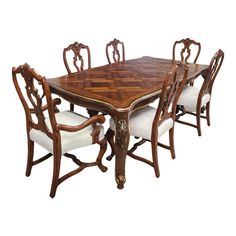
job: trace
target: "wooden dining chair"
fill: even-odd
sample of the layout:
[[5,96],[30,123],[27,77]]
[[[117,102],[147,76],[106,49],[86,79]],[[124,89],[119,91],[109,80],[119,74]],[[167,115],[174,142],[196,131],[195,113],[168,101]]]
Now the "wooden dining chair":
[[[190,62],[192,63],[196,63],[201,51],[201,45],[200,43],[188,38],[184,39],[183,39],[176,41],[175,42],[173,46],[172,55],[173,60],[178,60],[178,58],[184,63]],[[193,51],[195,52],[192,52]]]
[[[64,48],[63,53],[63,58],[66,69],[69,75],[70,74],[73,72],[73,71],[70,65],[69,64],[67,56],[68,52],[71,51],[73,52],[73,64],[76,71],[84,71],[82,70],[91,68],[91,57],[90,50],[88,46],[81,43],[75,42],[74,43],[69,45],[68,47]],[[87,55],[87,67],[85,67],[85,62],[81,52],[83,50],[85,50]],[[77,62],[79,61],[80,63]]]
[[[114,63],[118,63],[122,61],[122,62],[125,61],[125,50],[124,43],[116,39],[115,39],[106,44],[106,56],[109,64],[111,64],[113,58]],[[111,53],[112,51],[112,56],[110,55]],[[119,50],[120,48],[120,52]]]
[[[175,41],[172,51],[172,59],[175,60],[179,60],[184,63],[188,63],[188,62],[192,63],[196,63],[199,57],[201,50],[201,46],[200,42],[196,42],[196,41],[192,39],[186,38],[187,39],[183,39]],[[191,80],[190,85],[193,86],[194,82],[192,81]]]
[[[72,44],[71,44],[63,50],[63,59],[66,69],[68,73],[69,74],[73,73],[75,69],[75,71],[82,71],[85,69],[90,69],[91,67],[91,57],[90,50],[88,46],[81,43],[76,42]],[[87,55],[87,67],[84,65],[86,64],[81,52],[83,49]],[[74,104],[71,103],[70,106],[70,110],[73,111],[74,111]],[[72,53],[73,57],[72,60],[69,60],[69,53]],[[73,71],[72,69],[74,66],[74,70]]]
[[[200,88],[192,86],[186,86],[183,90],[178,101],[178,106],[179,114],[177,114],[176,119],[177,122],[197,128],[198,134],[201,137],[201,126],[200,119],[204,117],[207,121],[207,125],[210,126],[210,104],[212,97],[211,95],[214,82],[223,62],[224,58],[224,53],[220,48],[215,54],[211,60],[208,70],[207,74],[204,76],[204,80]],[[180,120],[181,115],[182,116],[188,114],[196,116],[196,124],[189,123],[185,121]],[[202,114],[206,111],[206,115]]]
[[[143,162],[153,167],[155,172],[156,178],[160,176],[158,160],[158,154],[157,150],[158,146],[168,149],[171,153],[172,159],[176,158],[175,157],[174,140],[174,129],[176,110],[176,105],[182,89],[186,82],[187,74],[187,67],[183,64],[179,66],[175,65],[171,72],[167,73],[163,83],[162,90],[157,109],[150,106],[147,106],[138,110],[131,114],[129,121],[129,127],[130,135],[136,137],[140,137],[141,141],[137,142],[126,154],[135,159]],[[152,153],[152,161],[140,156],[135,155],[134,152],[138,147],[147,141],[151,143]],[[111,160],[115,153],[114,135],[115,137],[115,124],[112,118],[110,121],[110,128],[107,133],[108,142],[110,143],[112,151],[110,156],[106,159]],[[169,132],[169,145],[166,145],[159,142],[159,138],[166,132]]]
[[[26,176],[30,176],[31,172],[32,166],[38,164],[52,156],[53,156],[53,174],[50,195],[52,198],[55,196],[58,185],[70,177],[80,172],[85,168],[96,165],[104,172],[108,169],[102,163],[102,158],[106,150],[107,142],[104,133],[104,127],[101,125],[105,120],[104,116],[98,115],[89,119],[83,116],[70,111],[59,111],[57,107],[62,101],[58,98],[52,99],[50,90],[46,79],[38,74],[38,73],[27,64],[12,69],[13,81],[17,92],[24,108],[26,117],[26,125],[28,145],[28,157],[26,171]],[[99,143],[100,149],[96,161],[91,163],[83,162],[76,158],[76,156],[68,153],[68,152],[77,148],[86,146]],[[62,155],[72,159],[78,166],[76,169],[60,177],[60,173],[61,159]],[[43,157],[37,160],[33,160],[34,152],[34,142],[45,148],[49,153]]]

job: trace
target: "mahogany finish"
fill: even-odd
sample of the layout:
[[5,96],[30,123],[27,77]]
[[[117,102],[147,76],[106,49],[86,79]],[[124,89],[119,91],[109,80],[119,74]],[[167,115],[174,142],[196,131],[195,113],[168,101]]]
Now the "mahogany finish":
[[[125,52],[124,43],[116,39],[113,39],[115,40],[109,42],[106,46],[106,56],[109,64],[112,64],[112,62],[111,58],[113,59],[114,63],[118,63],[124,61],[125,61]],[[112,48],[113,52],[112,50],[112,57],[111,56],[110,54],[109,56],[109,48]],[[119,44],[121,47],[121,52],[120,54],[119,48]]]
[[[207,120],[207,125],[210,126],[210,104],[211,98],[210,101],[205,105],[207,106],[202,106],[202,99],[205,94],[210,94],[211,97],[213,85],[217,75],[222,65],[224,58],[224,52],[220,49],[219,49],[212,58],[207,73],[203,74],[204,81],[203,82],[197,99],[196,112],[197,113],[191,112],[185,111],[185,110],[183,106],[178,106],[178,110],[183,112],[176,116],[176,121],[179,123],[183,124],[197,128],[198,134],[200,137],[201,135],[201,126],[200,119],[203,118]],[[184,121],[180,120],[181,115],[182,116],[186,114],[188,114],[196,116],[196,123],[198,124],[194,124]],[[206,116],[201,114],[205,112],[206,110]]]
[[[144,57],[136,59],[130,60],[120,63],[111,64],[94,68],[48,80],[49,85],[52,92],[75,104],[83,106],[87,108],[104,112],[111,115],[116,125],[116,140],[115,144],[116,156],[116,180],[120,189],[124,186],[125,178],[125,162],[129,141],[129,116],[133,111],[150,103],[160,96],[165,74],[172,69],[172,66],[177,63],[172,60],[154,58],[152,57]],[[205,73],[208,67],[207,65],[202,65],[187,63],[188,71],[188,82],[195,79],[198,75]]]
[[[163,76],[163,83],[158,108],[156,109],[156,113],[152,125],[151,140],[146,140],[148,139],[143,138],[138,142],[134,144],[132,148],[126,154],[135,159],[143,162],[153,167],[157,178],[160,176],[159,166],[158,161],[158,146],[162,147],[166,149],[170,150],[172,159],[175,159],[174,136],[174,125],[169,131],[169,145],[166,145],[159,142],[158,133],[158,127],[165,121],[170,118],[174,121],[175,119],[177,102],[182,90],[186,83],[187,75],[187,66],[181,63],[180,66],[174,65],[170,72]],[[152,154],[152,161],[134,154],[134,152],[138,147],[146,142],[146,141],[151,142]],[[115,132],[110,128],[107,133],[107,139],[111,146],[112,152],[110,156],[106,159],[111,160],[111,159],[115,153],[115,145],[114,140]]]
[[[106,138],[98,142],[99,138],[100,129],[97,125],[97,123],[104,123],[105,120],[104,116],[99,115],[95,116],[76,126],[72,126],[65,124],[59,124],[57,123],[55,114],[59,111],[57,107],[62,101],[58,98],[52,99],[50,90],[46,79],[38,74],[35,70],[30,68],[28,64],[25,64],[11,70],[14,84],[25,111],[28,146],[28,157],[26,171],[26,176],[30,176],[31,172],[32,166],[37,164],[47,159],[53,155],[53,163],[54,161],[53,173],[50,196],[54,197],[59,184],[68,178],[78,173],[87,167],[97,165],[103,172],[108,169],[103,165],[101,161],[106,149]],[[83,129],[89,125],[93,125],[92,139],[92,143],[98,143],[100,146],[100,150],[96,161],[91,163],[86,163],[82,162],[73,155],[68,153],[61,153],[61,136],[60,131],[75,132]],[[30,138],[30,133],[31,129],[40,130],[52,140],[53,144],[53,154],[49,153],[43,157],[37,160],[33,161],[34,151],[34,143]],[[60,171],[61,159],[62,154],[67,157],[71,158],[79,167],[59,178]],[[51,129],[47,126],[45,120],[45,112],[47,113],[50,121]]]

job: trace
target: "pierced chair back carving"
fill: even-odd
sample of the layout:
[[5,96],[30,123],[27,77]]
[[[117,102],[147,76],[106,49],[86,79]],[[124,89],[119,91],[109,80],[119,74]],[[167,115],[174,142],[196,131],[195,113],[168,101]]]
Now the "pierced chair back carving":
[[[76,70],[79,71],[83,71],[85,68],[85,64],[84,59],[81,52],[83,48],[87,53],[87,68],[90,69],[91,67],[91,56],[89,47],[81,43],[76,42],[72,44],[71,44],[66,48],[64,48],[63,53],[63,58],[65,66],[69,75],[70,74],[72,73],[71,67],[69,65],[69,61],[67,55],[70,51],[74,54],[73,57],[73,64]],[[79,61],[80,63],[77,62]]]
[[[87,68],[90,69],[91,67],[91,56],[89,47],[81,43],[76,42],[72,44],[71,44],[66,48],[64,48],[63,53],[63,58],[66,69],[69,75],[70,74],[73,72],[71,68],[74,67],[79,73],[79,71],[83,71],[85,68],[84,58],[83,57],[81,51],[86,51],[87,55]],[[70,110],[73,111],[74,111],[74,104],[70,103]],[[73,61],[69,60],[69,53],[72,53],[73,57]],[[72,64],[74,65],[71,65]]]
[[[182,64],[178,66],[174,64],[172,71],[168,73],[167,74],[162,87],[162,91],[158,106],[155,117],[153,121],[152,130],[152,139],[157,139],[157,127],[160,126],[163,121],[169,118],[175,119],[177,102],[183,88],[186,82],[187,76],[188,71],[186,65]],[[152,140],[152,142],[156,143],[156,142]]]
[[[40,76],[37,72],[30,68],[28,64],[25,64],[13,69],[12,74],[15,87],[24,108],[26,116],[27,124],[27,133],[33,128],[37,130],[40,130],[53,140],[54,134],[52,133],[56,133],[56,125],[55,112],[59,112],[55,105],[60,103],[60,99],[52,100],[50,90],[47,83],[45,78]],[[47,112],[51,122],[52,132],[50,131],[45,122],[45,116],[44,112],[48,111]],[[20,74],[23,79],[24,83],[25,91],[21,91],[20,78]]]
[[[111,62],[111,56],[109,55],[109,51],[111,47],[112,49],[112,58],[114,62],[114,63],[118,63],[122,61],[125,61],[125,52],[124,43],[116,39],[112,40],[114,41],[109,42],[106,46],[106,56],[109,64],[113,63]],[[121,52],[120,54],[119,47],[121,47]]]
[[212,58],[210,63],[208,71],[201,88],[199,95],[199,97],[201,97],[205,94],[209,93],[211,95],[213,85],[217,75],[220,69],[224,59],[224,52],[220,49],[219,49]]
[[[190,58],[192,58],[192,63],[196,63],[201,51],[201,45],[200,43],[188,38],[186,38],[175,42],[173,46],[173,60],[177,60],[176,57],[177,51],[180,51],[180,58],[183,63],[187,63]],[[194,49],[195,55],[196,56],[192,56],[194,53],[192,52]]]

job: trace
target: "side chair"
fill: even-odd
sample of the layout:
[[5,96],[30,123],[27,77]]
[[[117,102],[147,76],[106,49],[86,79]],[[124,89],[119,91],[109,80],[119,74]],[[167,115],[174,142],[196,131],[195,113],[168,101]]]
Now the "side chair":
[[[68,47],[64,48],[63,53],[63,59],[66,69],[68,73],[69,74],[73,73],[75,69],[75,71],[82,71],[85,69],[90,69],[91,67],[91,57],[90,50],[88,46],[81,43],[75,42],[74,43],[69,45]],[[85,67],[85,61],[83,57],[81,51],[83,50],[86,52],[87,56],[87,67]],[[72,61],[70,60],[69,59],[69,55],[68,57],[69,52],[72,52],[73,58],[73,63],[72,63],[68,63]],[[73,111],[74,111],[74,104],[71,103],[70,106],[70,110]],[[73,71],[72,68],[73,67],[74,67],[74,69]],[[73,66],[72,65],[73,64]]]
[[[172,159],[176,158],[175,157],[174,140],[174,128],[176,111],[176,107],[177,101],[182,90],[186,82],[187,76],[187,67],[183,64],[179,65],[181,66],[174,65],[171,71],[165,75],[165,79],[163,84],[158,106],[157,109],[150,106],[147,106],[138,110],[131,114],[129,121],[129,125],[130,135],[136,137],[140,137],[141,141],[135,143],[133,147],[127,152],[127,155],[135,159],[143,162],[153,167],[155,172],[156,178],[160,176],[158,160],[158,146],[168,149],[171,153]],[[133,152],[140,146],[146,142],[151,142],[152,160],[147,160],[149,159],[142,157],[138,156]],[[106,158],[110,161],[115,154],[114,135],[115,137],[115,124],[113,120],[114,119],[110,119],[110,127],[107,133],[107,137],[112,150],[110,155]],[[159,138],[166,132],[170,133],[169,134],[169,145],[166,145],[159,142]]]
[[[113,58],[114,63],[117,63],[125,61],[125,50],[124,43],[116,39],[113,40],[106,44],[106,56],[109,64],[111,64]],[[109,52],[112,52],[112,56],[111,56]],[[120,47],[120,52],[119,50]]]
[[[183,39],[175,41],[172,51],[172,59],[174,60],[178,60],[179,58],[181,62],[186,63],[190,62],[192,63],[196,63],[199,57],[201,50],[201,46],[200,42],[196,42],[195,40],[188,38],[184,39]],[[193,86],[194,82],[192,82],[194,81],[190,82],[190,85]]]
[[[183,39],[176,41],[175,42],[173,46],[172,55],[173,60],[179,60],[176,58],[180,58],[181,62],[185,63],[189,62],[189,59],[192,58],[191,63],[196,63],[201,51],[201,45],[200,43],[188,38],[184,39]],[[195,54],[193,55],[192,49],[193,51],[195,47]],[[179,52],[179,56],[177,55]]]
[[[26,126],[28,145],[28,155],[26,171],[26,176],[30,176],[31,172],[32,166],[38,164],[52,156],[53,156],[53,173],[51,185],[50,197],[54,198],[58,185],[62,183],[62,182],[80,172],[84,169],[91,166],[98,166],[101,171],[104,172],[108,169],[102,163],[102,158],[106,150],[107,142],[104,133],[104,129],[101,124],[105,122],[104,116],[100,115],[94,116],[90,119],[71,111],[59,111],[57,107],[62,101],[58,98],[52,99],[51,93],[46,79],[38,74],[38,73],[27,64],[25,64],[11,70],[14,84],[18,95],[25,111],[26,119]],[[75,155],[67,153],[70,151],[82,147],[91,145],[94,144],[98,144],[100,148],[96,161],[88,163],[80,161]],[[77,168],[60,177],[61,157],[64,156],[72,159],[74,163],[78,165]],[[45,148],[49,153],[43,157],[37,160],[34,160],[34,142]]]
[[[176,117],[176,121],[179,123],[191,126],[197,129],[199,137],[201,135],[201,126],[200,119],[203,118],[207,120],[207,125],[210,126],[210,104],[212,97],[212,90],[214,82],[219,71],[222,65],[224,58],[224,53],[220,48],[212,58],[207,72],[203,79],[204,80],[200,88],[192,86],[185,86],[182,92],[178,101],[178,110],[179,112]],[[185,121],[180,120],[181,115],[182,116],[188,114],[196,116],[196,124],[189,123]],[[206,111],[206,115],[202,114]]]

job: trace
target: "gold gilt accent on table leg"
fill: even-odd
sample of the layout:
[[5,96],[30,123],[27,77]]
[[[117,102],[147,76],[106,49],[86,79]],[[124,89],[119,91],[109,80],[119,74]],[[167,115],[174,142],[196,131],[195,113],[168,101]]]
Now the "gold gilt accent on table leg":
[[128,126],[126,120],[122,119],[118,121],[117,128],[117,141],[118,145],[122,148],[124,148],[124,147],[128,140],[127,133],[128,135]]

